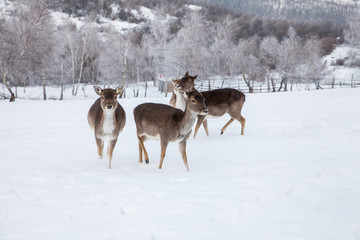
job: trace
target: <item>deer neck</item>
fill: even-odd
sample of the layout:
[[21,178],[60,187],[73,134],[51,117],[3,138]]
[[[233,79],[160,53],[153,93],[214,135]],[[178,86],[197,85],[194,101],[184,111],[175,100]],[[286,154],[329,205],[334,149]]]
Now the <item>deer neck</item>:
[[180,133],[181,135],[185,135],[191,131],[196,119],[197,115],[198,114],[193,112],[186,106],[185,105],[184,117],[182,118],[181,125]]
[[174,92],[176,96],[176,98],[175,107],[184,111],[185,111],[186,105],[186,100],[187,100],[184,95],[179,92],[178,90],[174,90]]

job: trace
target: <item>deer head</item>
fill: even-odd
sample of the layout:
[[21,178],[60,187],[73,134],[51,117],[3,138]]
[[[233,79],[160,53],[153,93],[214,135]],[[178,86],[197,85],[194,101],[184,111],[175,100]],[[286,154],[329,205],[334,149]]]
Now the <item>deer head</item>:
[[98,86],[94,86],[94,89],[97,94],[101,97],[101,107],[103,110],[108,112],[115,111],[115,110],[118,106],[117,97],[119,95],[123,92],[124,88],[122,87],[118,87],[115,89],[100,89],[102,88]]
[[182,79],[177,83],[176,87],[180,90],[182,90],[188,92],[193,90],[194,88],[194,82],[198,75],[192,76],[190,76],[188,71],[187,71]]

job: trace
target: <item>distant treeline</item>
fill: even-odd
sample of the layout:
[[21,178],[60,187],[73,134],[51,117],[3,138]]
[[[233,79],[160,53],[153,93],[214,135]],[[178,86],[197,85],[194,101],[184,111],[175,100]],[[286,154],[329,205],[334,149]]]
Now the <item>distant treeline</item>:
[[337,1],[321,0],[253,0],[210,0],[209,2],[223,7],[227,9],[231,9],[232,11],[257,16],[263,16],[269,18],[285,19],[299,21],[330,21],[344,26],[348,26],[349,17],[355,14],[359,9],[359,5],[358,1],[354,1],[351,3],[341,3],[341,0]]
[[[0,72],[4,86],[12,93],[11,87],[18,86],[43,85],[45,91],[47,85],[73,85],[73,95],[77,94],[80,83],[123,84],[154,80],[160,75],[170,78],[178,78],[187,71],[200,75],[199,79],[217,75],[231,77],[241,75],[249,87],[253,81],[263,81],[279,74],[286,87],[288,77],[307,74],[314,78],[326,73],[326,67],[321,60],[322,56],[330,53],[344,38],[344,28],[340,25],[325,21],[301,22],[263,18],[237,13],[209,3],[201,3],[201,9],[188,6],[195,1],[135,0],[122,1],[118,0],[51,0],[47,1],[37,0],[18,0],[0,14]],[[123,20],[134,24],[129,30],[120,31],[110,24],[104,24],[104,16],[112,24]],[[53,10],[65,13],[69,18],[61,24],[52,15]],[[145,6],[152,12],[153,18],[149,19],[140,14]],[[80,20],[81,24],[76,25],[73,20]]]

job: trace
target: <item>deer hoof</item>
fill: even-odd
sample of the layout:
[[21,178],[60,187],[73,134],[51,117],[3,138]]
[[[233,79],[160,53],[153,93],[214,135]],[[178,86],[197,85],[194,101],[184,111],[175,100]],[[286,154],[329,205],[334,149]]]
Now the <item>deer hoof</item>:
[[224,131],[223,133],[222,131],[220,135],[223,135]]
[[148,164],[149,164],[149,160],[145,160],[145,163]]

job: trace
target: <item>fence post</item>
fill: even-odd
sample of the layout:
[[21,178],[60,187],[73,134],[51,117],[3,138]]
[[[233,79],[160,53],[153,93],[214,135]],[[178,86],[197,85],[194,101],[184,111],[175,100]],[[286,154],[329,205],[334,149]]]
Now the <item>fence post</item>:
[[352,73],[351,84],[351,88],[353,88],[354,87],[353,78],[354,77]]

